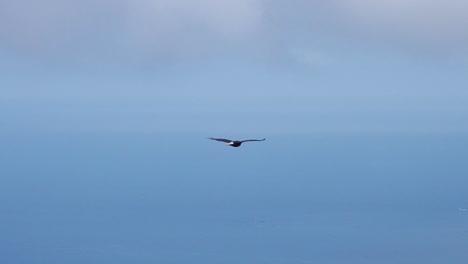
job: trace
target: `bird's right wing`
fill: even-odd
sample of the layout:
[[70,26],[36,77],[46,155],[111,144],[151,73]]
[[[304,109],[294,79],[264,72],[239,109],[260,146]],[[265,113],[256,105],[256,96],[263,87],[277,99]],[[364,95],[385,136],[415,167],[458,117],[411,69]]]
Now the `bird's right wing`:
[[267,140],[265,138],[260,140],[259,139],[255,139],[243,140],[241,142],[258,141],[262,141]]
[[228,143],[232,142],[232,140],[219,138],[208,138],[212,140],[219,141]]

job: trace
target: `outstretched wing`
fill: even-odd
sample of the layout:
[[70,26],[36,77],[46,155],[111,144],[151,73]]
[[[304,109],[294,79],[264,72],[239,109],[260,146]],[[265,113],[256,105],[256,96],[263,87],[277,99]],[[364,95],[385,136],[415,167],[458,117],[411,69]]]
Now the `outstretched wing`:
[[260,140],[258,139],[254,139],[244,140],[240,141],[240,142],[244,143],[242,142],[256,141],[262,141],[267,140],[265,138]]
[[219,141],[228,143],[232,142],[232,140],[219,138],[208,138],[212,140]]

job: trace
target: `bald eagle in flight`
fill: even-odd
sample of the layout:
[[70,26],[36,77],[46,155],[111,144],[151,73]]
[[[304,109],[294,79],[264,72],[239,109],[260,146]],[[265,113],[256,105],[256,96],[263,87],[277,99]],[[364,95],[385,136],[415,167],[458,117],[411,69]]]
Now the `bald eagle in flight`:
[[256,139],[242,140],[241,141],[233,140],[218,138],[209,138],[209,139],[217,141],[229,143],[227,145],[234,147],[238,147],[242,145],[241,144],[245,142],[258,141],[262,141],[266,140],[265,138],[260,140]]

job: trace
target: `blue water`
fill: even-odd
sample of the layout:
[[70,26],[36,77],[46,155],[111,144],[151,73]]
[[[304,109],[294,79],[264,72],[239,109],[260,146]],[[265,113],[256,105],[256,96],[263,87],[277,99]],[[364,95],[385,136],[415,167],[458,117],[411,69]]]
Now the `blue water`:
[[6,264],[57,263],[170,263],[227,263],[284,264],[305,263],[341,264],[366,263],[468,263],[468,213],[457,208],[468,207],[468,137],[464,135],[350,135],[310,136],[288,135],[268,137],[267,141],[252,143],[239,148],[231,148],[206,139],[206,135],[94,134],[78,134],[4,135],[1,140],[0,158],[2,162],[0,170],[0,262]]

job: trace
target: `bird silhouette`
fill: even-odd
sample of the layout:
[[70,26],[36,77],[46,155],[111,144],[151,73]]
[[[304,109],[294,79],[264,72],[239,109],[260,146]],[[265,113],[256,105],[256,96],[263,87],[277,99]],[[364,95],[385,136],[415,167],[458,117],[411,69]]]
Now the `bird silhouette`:
[[220,138],[209,138],[209,139],[217,141],[229,143],[227,145],[234,147],[238,147],[242,145],[241,144],[245,142],[258,141],[262,141],[266,140],[265,138],[260,140],[258,139],[253,139],[243,140],[237,141],[239,140],[232,140]]

